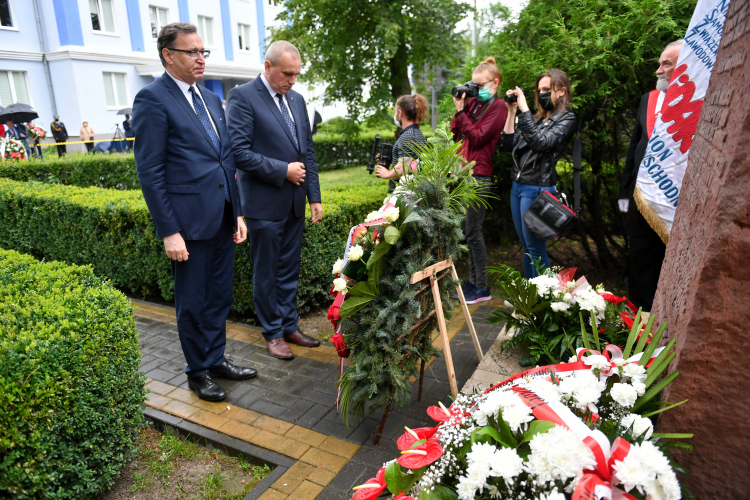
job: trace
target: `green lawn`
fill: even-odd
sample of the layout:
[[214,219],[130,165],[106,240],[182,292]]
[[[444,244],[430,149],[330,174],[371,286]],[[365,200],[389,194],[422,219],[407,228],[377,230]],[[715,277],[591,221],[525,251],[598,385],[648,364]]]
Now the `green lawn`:
[[365,166],[357,166],[339,170],[321,172],[319,175],[320,185],[322,190],[334,187],[338,187],[346,185],[369,185],[381,183],[385,186],[387,181],[378,178],[368,173]]

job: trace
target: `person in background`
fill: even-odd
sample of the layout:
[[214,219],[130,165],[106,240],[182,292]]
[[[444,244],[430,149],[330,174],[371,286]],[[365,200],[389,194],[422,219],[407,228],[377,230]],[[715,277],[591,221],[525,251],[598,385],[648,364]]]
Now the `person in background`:
[[502,151],[512,152],[513,163],[512,172],[511,208],[514,224],[522,245],[525,277],[529,279],[538,275],[534,261],[540,259],[543,267],[550,267],[545,241],[538,238],[528,230],[523,221],[523,216],[542,190],[555,194],[557,180],[556,165],[579,126],[577,116],[571,109],[571,88],[567,74],[559,69],[551,69],[538,77],[535,89],[536,114],[532,115],[522,89],[518,87],[506,93],[517,95],[517,103],[506,103],[508,114],[501,140]]
[[126,140],[125,141],[125,147],[127,151],[131,151],[133,147],[133,141],[127,139],[135,137],[133,131],[131,127],[131,122],[130,115],[125,115],[126,117],[123,123],[123,128]]
[[92,152],[94,145],[94,137],[95,133],[92,127],[88,125],[88,121],[84,121],[80,129],[80,140],[85,142],[88,154]]
[[226,100],[223,99],[221,102],[222,102],[222,107],[226,112]]
[[472,75],[472,80],[480,89],[477,98],[465,99],[465,94],[458,98],[454,97],[456,113],[451,123],[451,130],[456,141],[463,140],[462,153],[466,160],[476,162],[473,171],[474,177],[479,184],[482,203],[468,208],[463,226],[469,252],[470,278],[462,287],[466,302],[471,304],[492,299],[487,270],[487,253],[483,231],[483,225],[487,208],[486,203],[489,197],[492,184],[493,166],[492,157],[506,117],[507,110],[502,100],[497,98],[497,90],[502,81],[502,75],[493,57],[489,57],[477,66]]
[[12,120],[7,120],[4,127],[3,137],[9,137],[14,139],[19,140],[18,133]]
[[[54,140],[59,143],[63,143],[67,141],[69,136],[66,129],[64,123],[59,120],[59,116],[55,114],[54,119],[55,120],[51,123],[51,127]],[[61,157],[67,152],[67,146],[63,144],[57,146],[58,156]]]
[[658,235],[651,227],[639,211],[633,197],[640,165],[644,157],[647,145],[655,124],[656,118],[660,112],[666,92],[684,40],[677,40],[667,45],[659,59],[659,66],[656,72],[657,78],[656,88],[642,97],[621,177],[620,193],[618,203],[620,210],[627,213],[627,230],[629,243],[628,282],[629,299],[637,307],[642,307],[644,311],[650,312],[657,287],[666,250],[666,246]]
[[403,129],[393,147],[392,170],[378,164],[375,174],[378,178],[389,179],[389,193],[393,192],[396,187],[396,181],[403,175],[404,171],[403,167],[404,163],[409,165],[413,159],[418,159],[418,154],[409,146],[415,143],[426,144],[426,140],[420,129],[420,124],[427,114],[427,103],[425,98],[419,94],[413,95],[403,95],[398,98],[395,106],[394,123]]

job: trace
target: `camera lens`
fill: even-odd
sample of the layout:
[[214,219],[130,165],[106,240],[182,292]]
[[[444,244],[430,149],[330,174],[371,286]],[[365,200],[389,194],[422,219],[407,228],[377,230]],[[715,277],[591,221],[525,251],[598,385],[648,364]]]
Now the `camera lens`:
[[516,103],[518,98],[519,97],[515,94],[507,94],[504,96],[504,100],[508,103],[510,104],[512,103]]

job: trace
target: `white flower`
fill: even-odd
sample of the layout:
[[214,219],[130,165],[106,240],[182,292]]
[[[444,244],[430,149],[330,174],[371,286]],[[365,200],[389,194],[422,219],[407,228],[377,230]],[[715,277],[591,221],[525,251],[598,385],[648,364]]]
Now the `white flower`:
[[646,369],[642,366],[636,363],[628,363],[623,366],[623,375],[629,377],[642,381],[645,379]]
[[572,299],[572,295],[569,293],[565,293],[562,299],[564,302],[569,303],[570,303]]
[[509,485],[513,477],[517,476],[523,471],[523,459],[517,453],[515,449],[502,447],[495,452],[491,464],[491,471],[490,475],[494,477],[502,477]]
[[552,302],[550,308],[555,312],[559,312],[568,310],[570,306],[570,304],[566,302]]
[[569,358],[568,362],[570,363],[579,362],[578,357],[579,356],[575,355],[570,358]]
[[594,290],[589,287],[589,288],[577,293],[576,301],[582,310],[593,312],[597,320],[603,319],[606,308],[606,301]]
[[345,279],[341,278],[337,278],[333,280],[334,287],[334,291],[346,293],[348,290],[347,286],[347,282]]
[[382,214],[378,211],[374,211],[369,213],[365,219],[365,222],[370,222],[370,221],[378,219],[382,217]]
[[566,498],[564,494],[560,492],[556,491],[553,491],[547,494],[540,494],[539,499],[540,500],[566,500]]
[[590,371],[579,371],[562,379],[559,386],[560,393],[567,398],[572,398],[575,402],[575,406],[579,409],[585,411],[587,408],[593,412],[598,412],[596,405],[606,387],[606,381],[601,381]]
[[332,270],[332,274],[336,275],[342,273],[343,261],[342,259],[337,259],[337,260],[334,264]]
[[623,358],[614,358],[616,359],[612,359],[612,364],[613,362],[616,366],[620,367],[626,364],[626,360]]
[[557,278],[543,274],[536,277],[527,280],[537,286],[538,293],[540,297],[544,297],[546,295],[551,291],[555,291],[559,289],[559,282]]
[[536,477],[536,485],[554,481],[580,478],[584,469],[594,469],[596,462],[593,452],[571,431],[561,426],[555,426],[547,432],[538,434],[533,437],[530,443],[531,452],[524,467],[527,472]]
[[399,219],[399,208],[397,207],[390,207],[384,210],[383,216],[387,221],[392,223]]
[[646,385],[641,381],[640,380],[632,379],[631,384],[635,389],[638,395],[641,396],[645,393],[646,389]]
[[470,465],[476,463],[485,463],[489,465],[497,449],[496,447],[487,443],[473,443],[471,450],[466,456],[467,461]]
[[473,483],[469,482],[468,478],[461,476],[459,479],[459,481],[457,489],[457,493],[460,500],[472,500],[475,498],[476,488]]
[[633,433],[636,438],[646,432],[645,439],[649,439],[653,432],[653,424],[649,419],[636,414],[630,414],[623,418],[621,422],[622,428],[627,429],[633,426]]
[[621,483],[626,491],[636,488],[642,493],[645,491],[651,500],[678,500],[681,496],[679,484],[666,456],[648,440],[639,445],[633,444],[624,460],[615,462],[613,467],[616,479]]
[[523,425],[532,421],[534,417],[530,408],[524,404],[515,405],[504,408],[502,416],[503,420],[507,422],[512,432],[520,431]]
[[617,478],[624,487],[625,491],[629,491],[636,487],[642,488],[646,484],[655,480],[655,476],[654,472],[640,461],[636,445],[633,445],[629,454],[628,454],[623,461],[615,461],[613,468]]
[[469,482],[482,492],[482,491],[490,472],[490,467],[489,463],[474,463],[468,466],[466,473]]
[[363,256],[364,252],[363,248],[359,245],[355,245],[350,248],[348,256],[349,260],[353,261],[357,261]]
[[611,397],[618,403],[624,407],[632,407],[635,403],[638,396],[636,389],[632,385],[623,383],[614,383],[610,392]]
[[483,400],[477,405],[473,415],[475,421],[481,426],[487,425],[489,416],[497,417],[499,411],[503,411],[503,418],[514,431],[520,429],[521,425],[534,419],[530,409],[526,406],[518,395],[509,391],[502,391],[498,390],[492,392]]
[[605,356],[599,355],[590,355],[583,358],[584,363],[589,366],[593,369],[597,369],[602,370],[610,368],[610,363]]

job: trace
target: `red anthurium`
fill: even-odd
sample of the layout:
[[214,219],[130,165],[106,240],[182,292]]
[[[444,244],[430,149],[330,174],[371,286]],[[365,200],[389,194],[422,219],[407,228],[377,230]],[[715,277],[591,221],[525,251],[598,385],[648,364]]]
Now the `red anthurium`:
[[406,428],[406,433],[397,439],[397,445],[400,451],[409,450],[415,442],[422,440],[428,440],[434,437],[437,430],[437,427],[431,427],[412,429]]
[[443,404],[439,402],[439,406],[431,406],[427,408],[427,412],[430,417],[434,420],[440,422],[447,422],[452,416],[461,416],[461,410],[458,408],[453,406],[452,405],[450,409],[446,409]]
[[442,447],[435,441],[429,441],[422,444],[413,449],[401,451],[402,456],[397,459],[398,463],[404,467],[414,470],[419,469],[433,463],[441,457],[443,453]]
[[351,500],[373,500],[379,496],[386,488],[385,475],[385,468],[381,468],[377,473],[375,478],[371,478],[361,485],[353,488],[356,492]]
[[394,499],[392,500],[414,500],[413,498],[409,496],[405,496],[403,490],[398,496],[394,497]]

